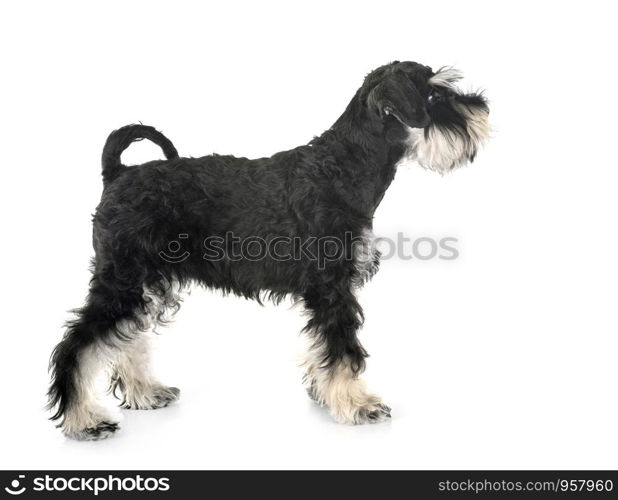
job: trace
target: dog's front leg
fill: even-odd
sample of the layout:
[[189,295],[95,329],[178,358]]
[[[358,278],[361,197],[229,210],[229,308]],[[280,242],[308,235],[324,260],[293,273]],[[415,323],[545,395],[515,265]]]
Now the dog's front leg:
[[357,338],[357,332],[362,323],[362,310],[348,284],[337,287],[315,287],[304,294],[305,306],[311,314],[311,318],[305,329],[312,337],[312,342],[305,364],[305,381],[309,395],[320,404],[328,406],[331,414],[336,421],[348,424],[374,423],[390,418],[390,408],[381,402],[380,398],[367,392],[364,381],[359,376],[364,371],[367,354]]

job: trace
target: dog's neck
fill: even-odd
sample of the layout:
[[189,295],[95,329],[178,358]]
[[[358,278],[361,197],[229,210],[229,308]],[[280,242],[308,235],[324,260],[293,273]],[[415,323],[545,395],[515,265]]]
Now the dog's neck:
[[336,190],[343,200],[357,211],[370,218],[372,217],[394,177],[397,164],[405,154],[405,137],[401,136],[399,127],[387,130],[382,122],[371,116],[369,110],[360,103],[358,92],[344,112],[331,128],[312,141],[312,146],[322,148],[340,172],[341,182],[337,184]]

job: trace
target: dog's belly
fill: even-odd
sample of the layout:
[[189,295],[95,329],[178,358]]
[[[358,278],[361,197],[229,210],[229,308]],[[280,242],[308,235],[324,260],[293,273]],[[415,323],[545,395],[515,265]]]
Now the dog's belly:
[[194,280],[205,286],[253,298],[257,297],[261,292],[270,292],[277,297],[297,292],[302,288],[301,283],[306,281],[306,275],[304,267],[297,262],[281,261],[275,260],[270,257],[265,257],[258,260],[249,260],[243,257],[239,260],[227,258],[217,261],[205,260],[192,266],[189,270],[189,276]]

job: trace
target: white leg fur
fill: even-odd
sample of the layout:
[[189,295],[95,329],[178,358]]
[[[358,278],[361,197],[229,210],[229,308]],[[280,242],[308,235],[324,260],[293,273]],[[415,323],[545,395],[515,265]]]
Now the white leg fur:
[[348,361],[343,359],[334,367],[324,367],[321,349],[315,347],[310,349],[305,364],[306,369],[305,380],[309,394],[318,404],[328,406],[331,414],[337,422],[348,424],[374,423],[390,418],[390,408],[382,403],[380,398],[367,392],[365,384],[351,368]]
[[151,373],[150,366],[150,348],[151,332],[162,323],[168,322],[177,310],[180,299],[180,289],[178,283],[174,282],[169,285],[165,295],[158,294],[146,288],[144,290],[144,297],[148,305],[147,312],[140,320],[150,331],[131,331],[132,324],[123,325],[123,329],[127,329],[128,337],[132,339],[122,344],[113,362],[113,372],[110,390],[115,396],[118,389],[122,392],[123,398],[121,406],[127,409],[154,409],[164,407],[178,398],[180,393],[179,389],[174,387],[168,387],[159,382]]
[[164,386],[150,375],[148,347],[149,333],[144,329],[154,329],[159,320],[166,321],[170,319],[163,315],[170,309],[177,309],[179,289],[176,283],[171,285],[167,297],[161,297],[145,289],[144,296],[147,300],[148,306],[146,313],[139,316],[139,321],[123,321],[117,325],[117,329],[129,340],[122,340],[118,337],[112,337],[110,343],[96,342],[80,353],[75,374],[76,397],[67,410],[61,425],[63,432],[74,439],[83,440],[95,440],[107,438],[119,428],[118,423],[113,421],[97,400],[96,383],[97,377],[112,366],[115,370],[111,388],[117,387],[122,390],[124,397],[123,406],[127,408],[149,409],[163,407],[178,398],[180,390]]
[[129,409],[154,409],[164,407],[178,398],[180,393],[179,389],[165,386],[152,376],[150,369],[150,355],[149,351],[150,335],[145,332],[138,334],[137,338],[129,343],[125,344],[118,354],[114,362],[111,390],[114,394],[119,388],[123,395],[122,407]]
[[376,248],[374,234],[370,228],[365,228],[362,233],[360,238],[354,246],[353,252],[354,263],[357,274],[352,284],[356,287],[361,287],[375,275],[379,267],[380,252]]
[[75,375],[75,382],[77,395],[72,404],[68,407],[61,426],[64,433],[70,437],[80,440],[93,440],[102,439],[112,434],[118,429],[118,425],[98,403],[95,385],[97,377],[108,363],[113,354],[113,348],[107,346],[100,343],[96,343],[80,354],[78,364],[78,368]]

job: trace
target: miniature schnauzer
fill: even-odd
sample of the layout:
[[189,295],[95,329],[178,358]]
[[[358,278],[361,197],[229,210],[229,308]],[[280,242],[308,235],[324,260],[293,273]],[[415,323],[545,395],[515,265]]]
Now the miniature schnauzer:
[[[170,141],[152,127],[132,124],[115,131],[108,138],[102,153],[103,195],[94,217],[92,278],[85,304],[77,312],[51,357],[52,380],[49,395],[49,409],[57,408],[53,417],[68,437],[90,441],[107,437],[120,428],[97,402],[94,380],[102,373],[109,373],[112,393],[121,393],[123,408],[152,409],[164,407],[179,397],[179,389],[162,384],[150,373],[146,331],[167,320],[179,308],[179,292],[192,283],[253,299],[269,298],[277,302],[289,296],[302,302],[310,317],[304,330],[312,339],[305,365],[305,381],[309,396],[328,408],[335,421],[350,424],[374,423],[390,418],[390,408],[368,391],[360,377],[368,355],[356,336],[364,317],[354,291],[376,272],[380,255],[370,245],[373,215],[395,175],[398,163],[411,159],[442,174],[473,160],[489,133],[487,101],[480,93],[463,94],[455,85],[462,75],[451,67],[436,71],[415,62],[393,62],[370,72],[340,118],[328,130],[308,144],[264,158],[253,160],[215,154],[199,158],[181,158]],[[167,159],[126,168],[120,161],[121,153],[134,141],[148,139],[161,147]],[[240,240],[259,240],[276,246],[277,253],[259,258],[233,258],[229,233]],[[188,245],[182,259],[162,258],[162,250],[179,237]],[[337,258],[315,259],[324,238],[335,244]],[[301,239],[305,251],[300,254],[292,249],[291,239]],[[218,237],[219,247],[204,243]]]

